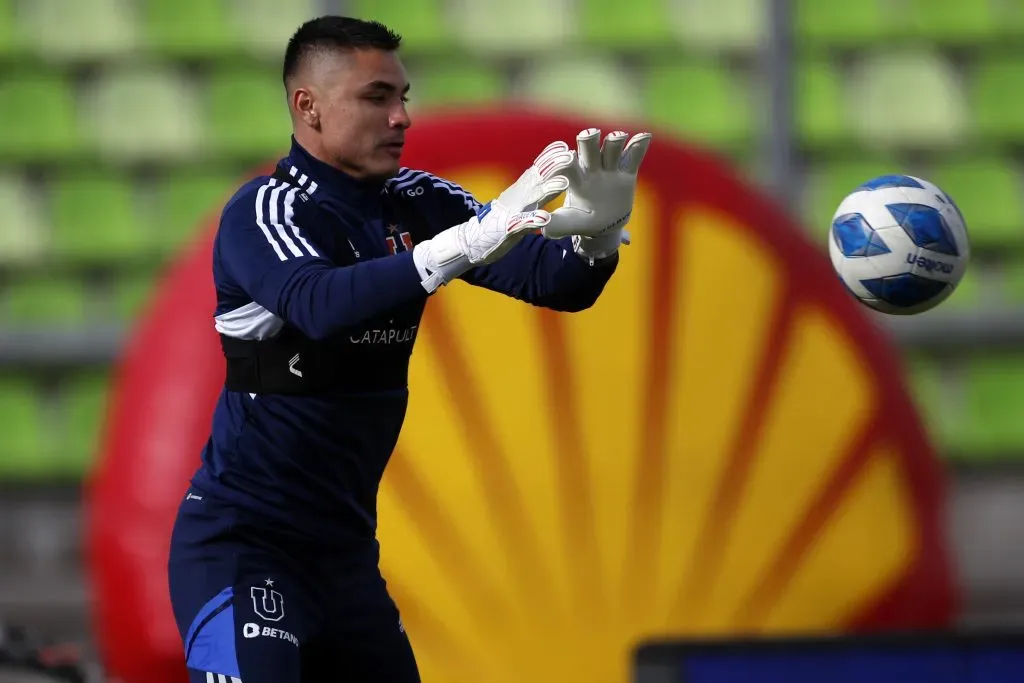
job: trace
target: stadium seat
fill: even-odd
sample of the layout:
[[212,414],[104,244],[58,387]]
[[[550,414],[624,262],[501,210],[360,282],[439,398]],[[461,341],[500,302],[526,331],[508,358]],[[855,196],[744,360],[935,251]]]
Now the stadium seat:
[[714,62],[688,62],[674,59],[652,63],[644,79],[642,100],[651,123],[686,138],[694,144],[721,148],[740,147],[751,143],[755,132],[751,85],[740,75]]
[[676,38],[685,48],[702,51],[723,51],[747,53],[756,50],[767,30],[767,19],[769,15],[762,0],[685,0],[668,3],[667,13],[671,28]]
[[20,29],[17,23],[15,10],[16,0],[0,0],[0,56],[9,57],[19,52],[24,48],[28,38]]
[[151,52],[169,57],[198,58],[211,58],[230,53],[238,49],[240,37],[233,29],[224,0],[136,0],[140,4],[146,42]]
[[125,322],[135,320],[155,294],[158,276],[148,272],[138,272],[118,277],[114,284],[115,289],[113,298],[114,314],[117,319]]
[[1001,259],[997,264],[985,265],[987,271],[1000,282],[1003,301],[1011,306],[1018,307],[1024,306],[1024,259],[1016,255],[1012,257]]
[[613,59],[582,56],[574,57],[556,57],[544,60],[537,60],[521,74],[514,89],[514,97],[557,111],[632,118],[638,121],[644,113],[635,78],[619,63]]
[[1018,40],[1024,36],[1024,0],[999,0],[992,3],[990,7],[993,16],[992,21],[995,40],[1011,39]]
[[978,59],[970,89],[970,99],[974,118],[973,123],[975,132],[982,140],[996,142],[1024,142],[1024,118],[1021,114],[1024,109],[1024,56]]
[[5,131],[0,137],[0,162],[36,161],[51,161],[76,154],[85,148],[76,119],[75,102],[71,83],[65,73],[56,69],[27,67],[8,70],[0,81],[0,130]]
[[971,161],[949,162],[938,165],[930,178],[952,196],[968,222],[973,248],[991,250],[1014,246],[1024,246],[1024,183],[1013,162],[1008,159],[994,158]]
[[443,8],[443,0],[420,0],[404,3],[375,0],[349,0],[346,6],[351,16],[380,21],[401,35],[403,39],[402,52],[410,55],[421,52],[451,51],[451,37],[447,28],[449,24]]
[[882,0],[859,0],[855,2],[837,2],[818,0],[796,0],[793,4],[795,38],[798,46],[817,47],[825,46],[843,48],[860,47],[883,42],[889,39],[897,27],[891,20],[891,12]]
[[61,387],[63,404],[63,442],[53,458],[54,473],[75,476],[86,473],[95,459],[105,419],[109,389],[109,376],[100,370],[76,374]]
[[125,175],[84,172],[80,174],[69,174],[55,180],[52,189],[53,229],[53,249],[58,258],[80,263],[109,264],[127,258],[138,258],[147,254],[149,247],[146,221],[142,220],[130,180]]
[[483,103],[497,101],[504,97],[506,86],[506,80],[500,68],[480,59],[437,63],[431,60],[417,61],[408,67],[412,86],[410,93],[410,110],[414,112],[421,108],[442,107],[454,105]]
[[28,39],[30,49],[47,60],[84,60],[105,59],[133,49],[138,43],[133,1],[129,0],[33,0],[19,3],[17,15],[20,33]]
[[628,3],[621,0],[578,0],[577,7],[580,39],[586,43],[603,50],[622,49],[644,52],[656,50],[674,44],[674,38],[664,0],[634,0]]
[[843,86],[842,75],[838,67],[826,58],[798,61],[794,76],[795,135],[798,143],[814,149],[827,148],[849,144],[852,140],[849,119],[850,109]]
[[929,356],[911,351],[907,353],[904,359],[904,365],[907,375],[907,386],[918,409],[925,427],[940,445],[944,445],[961,426],[957,422],[955,412],[950,404],[953,393],[947,385],[941,371],[942,364]]
[[278,0],[230,0],[229,8],[230,12],[229,17],[234,27],[234,32],[240,37],[241,47],[250,54],[279,61],[283,57],[288,41],[297,29],[306,21],[320,15],[317,0],[289,0],[285,2]]
[[571,7],[568,0],[518,0],[514,2],[486,3],[479,0],[448,0],[453,36],[460,46],[477,54],[528,54],[540,49],[549,48],[560,51],[564,49],[565,42],[572,37],[574,28]]
[[109,68],[92,84],[81,105],[100,154],[118,161],[171,161],[190,157],[196,153],[202,141],[202,121],[195,92],[179,71],[169,66],[136,66],[128,64]]
[[0,173],[0,206],[4,207],[4,219],[0,223],[0,264],[25,263],[41,259],[49,245],[50,227],[46,217],[41,197],[36,188],[28,183],[23,175],[10,171]]
[[916,50],[903,52],[877,52],[865,56],[853,71],[848,88],[848,101],[853,108],[852,121],[865,142],[879,149],[910,148],[932,148],[961,143],[966,129],[967,113],[962,92],[952,67],[941,55],[930,51]]
[[201,233],[208,222],[218,216],[225,202],[243,181],[239,174],[200,167],[186,167],[180,170],[171,171],[159,186],[156,207],[155,237],[158,248],[166,250],[176,250],[193,237]]
[[86,323],[86,294],[83,290],[83,283],[76,278],[64,277],[57,277],[47,274],[39,274],[27,277],[21,277],[10,284],[5,297],[5,317],[12,326],[31,327],[37,326],[50,327],[69,327]]
[[1024,356],[986,353],[973,356],[966,362],[964,395],[965,433],[957,437],[958,449],[967,454],[983,458],[1002,456],[1019,457],[1015,455],[1024,452],[1024,400]]
[[276,155],[283,156],[289,150],[291,127],[286,98],[277,70],[256,65],[234,67],[220,67],[210,74],[207,89],[207,140],[210,150],[240,160],[266,162]]
[[898,16],[907,16],[900,24],[910,37],[945,45],[969,46],[986,40],[995,34],[995,19],[992,9],[993,3],[982,0],[965,1],[961,0],[910,0]]
[[46,427],[40,398],[35,384],[31,379],[21,376],[0,376],[0,432],[5,436],[0,443],[0,476],[7,478],[19,478],[36,476],[47,471],[50,465],[48,459],[51,452],[47,436],[50,432]]

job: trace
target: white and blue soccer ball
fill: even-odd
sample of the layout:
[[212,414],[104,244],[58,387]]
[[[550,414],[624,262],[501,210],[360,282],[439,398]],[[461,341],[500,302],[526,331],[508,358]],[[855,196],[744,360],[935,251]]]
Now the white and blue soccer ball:
[[970,256],[968,232],[964,218],[952,198],[933,183],[909,175],[887,175],[872,179],[857,188],[843,200],[834,214],[829,235],[829,249],[832,265],[846,287],[859,301],[873,309],[888,314],[908,315],[920,313],[933,308],[949,297],[963,278]]

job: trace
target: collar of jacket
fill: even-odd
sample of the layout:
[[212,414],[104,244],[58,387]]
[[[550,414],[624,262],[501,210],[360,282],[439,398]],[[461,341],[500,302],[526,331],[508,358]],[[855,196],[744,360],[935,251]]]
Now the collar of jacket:
[[346,203],[362,205],[379,200],[385,184],[380,181],[362,181],[314,157],[296,141],[293,135],[290,153],[283,163],[286,169],[288,164],[294,166],[317,183],[319,190],[313,195],[314,199],[322,199],[325,191]]

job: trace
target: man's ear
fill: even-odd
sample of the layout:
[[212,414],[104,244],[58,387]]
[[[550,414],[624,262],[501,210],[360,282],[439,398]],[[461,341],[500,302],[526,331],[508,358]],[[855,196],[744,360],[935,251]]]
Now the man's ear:
[[296,117],[308,126],[315,129],[319,129],[320,119],[319,108],[316,101],[315,95],[310,89],[301,87],[295,89],[291,95],[292,107]]

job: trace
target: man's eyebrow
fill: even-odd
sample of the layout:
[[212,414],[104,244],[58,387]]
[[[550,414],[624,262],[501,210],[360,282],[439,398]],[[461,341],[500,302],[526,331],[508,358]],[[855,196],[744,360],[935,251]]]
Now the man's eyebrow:
[[[370,83],[364,88],[367,90],[384,90],[389,92],[393,92],[397,90],[397,86],[389,82],[377,80]],[[411,84],[406,84],[402,91],[404,94],[410,90]]]

